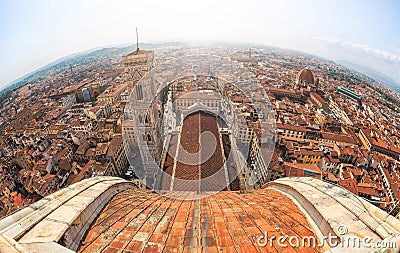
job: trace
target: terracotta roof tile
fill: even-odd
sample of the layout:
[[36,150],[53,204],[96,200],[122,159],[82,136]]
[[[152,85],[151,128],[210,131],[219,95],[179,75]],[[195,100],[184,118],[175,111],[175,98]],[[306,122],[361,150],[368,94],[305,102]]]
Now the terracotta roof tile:
[[288,197],[274,190],[249,191],[243,194],[235,192],[222,192],[197,200],[188,200],[174,199],[144,190],[130,189],[115,195],[94,221],[82,242],[78,252],[123,252],[127,251],[136,252],[281,252],[318,252],[318,249],[297,248],[282,248],[275,242],[270,246],[262,247],[257,244],[256,238],[266,231],[270,236],[291,235],[305,236],[313,233],[304,215]]
[[[223,154],[221,149],[220,136],[217,123],[216,116],[202,112],[197,112],[187,116],[183,121],[180,140],[180,146],[183,148],[177,149],[176,140],[171,141],[169,149],[169,154],[166,159],[164,166],[164,171],[169,175],[174,175],[174,177],[182,180],[174,180],[173,190],[178,191],[194,191],[198,190],[207,191],[218,190],[224,188],[227,184],[225,174],[220,171],[224,164]],[[200,150],[199,136],[204,132],[211,132],[215,137],[216,142],[215,150],[206,161],[201,163],[201,158],[208,157],[207,150],[213,150],[213,147],[208,147],[209,142],[203,143],[203,148],[206,152]],[[163,189],[169,190],[171,185],[171,177],[164,177],[162,184]],[[184,153],[183,150],[191,154],[200,154],[188,164],[180,161],[186,161],[187,154]],[[200,178],[206,180],[202,180],[201,184],[195,184]],[[214,175],[214,179],[206,179],[212,175]],[[177,156],[176,160],[171,156]],[[187,182],[195,180],[195,183]]]

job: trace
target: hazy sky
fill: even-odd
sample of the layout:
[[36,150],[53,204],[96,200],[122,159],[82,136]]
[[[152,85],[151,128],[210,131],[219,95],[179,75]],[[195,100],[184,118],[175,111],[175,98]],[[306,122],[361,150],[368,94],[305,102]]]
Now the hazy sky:
[[117,44],[133,43],[135,39],[135,26],[139,27],[140,41],[145,42],[191,41],[210,42],[237,42],[258,43],[295,49],[333,59],[345,59],[370,67],[389,75],[400,83],[400,1],[371,1],[365,0],[337,1],[311,1],[303,0],[283,1],[251,0],[239,1],[203,0],[199,1],[181,0],[164,0],[156,1],[148,0],[106,1],[94,0],[90,1],[80,0],[25,0],[0,0],[0,88],[13,80],[61,57],[96,47]]

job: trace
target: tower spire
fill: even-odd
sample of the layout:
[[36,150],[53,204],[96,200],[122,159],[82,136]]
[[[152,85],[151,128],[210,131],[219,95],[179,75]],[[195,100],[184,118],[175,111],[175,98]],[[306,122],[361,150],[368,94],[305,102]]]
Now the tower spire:
[[138,42],[138,31],[136,26],[136,44],[137,46],[136,51],[138,52],[139,51]]

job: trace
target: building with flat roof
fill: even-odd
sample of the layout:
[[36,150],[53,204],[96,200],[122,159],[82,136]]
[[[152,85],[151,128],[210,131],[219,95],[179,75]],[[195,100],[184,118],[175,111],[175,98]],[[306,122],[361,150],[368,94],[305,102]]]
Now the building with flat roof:
[[362,100],[362,96],[359,94],[353,91],[342,86],[338,86],[338,91],[339,93],[344,95],[347,96],[347,97],[357,101],[361,101]]
[[219,110],[220,108],[221,99],[220,94],[216,92],[211,90],[201,90],[199,91],[194,91],[186,93],[180,96],[175,100],[175,104],[176,110],[182,111],[182,110],[186,109],[191,106],[198,102],[212,109]]

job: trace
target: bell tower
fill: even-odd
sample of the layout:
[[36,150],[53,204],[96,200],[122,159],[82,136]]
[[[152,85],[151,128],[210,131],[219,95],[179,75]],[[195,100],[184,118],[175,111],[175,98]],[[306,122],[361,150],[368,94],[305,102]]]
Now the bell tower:
[[[132,92],[133,88],[144,75],[151,70],[153,66],[154,56],[154,51],[148,50],[140,50],[138,44],[138,35],[137,38],[136,50],[126,55],[122,56],[122,61],[125,67],[125,71],[127,79],[128,88],[128,92]],[[140,86],[138,89],[139,90],[138,95],[143,95]],[[136,33],[137,35],[137,28]]]
[[[136,50],[122,57],[122,61],[125,67],[126,78],[130,99],[129,104],[125,108],[124,124],[129,127],[125,128],[126,137],[131,139],[127,140],[128,146],[125,147],[127,151],[127,155],[131,165],[135,167],[137,175],[148,188],[155,188],[154,182],[158,171],[158,165],[161,153],[160,148],[160,134],[159,129],[161,128],[160,123],[158,107],[152,103],[155,96],[158,96],[155,93],[154,83],[150,77],[142,78],[153,68],[154,56],[154,51],[148,50],[140,50],[138,44],[138,36],[137,39]],[[132,142],[135,148],[132,148]]]

